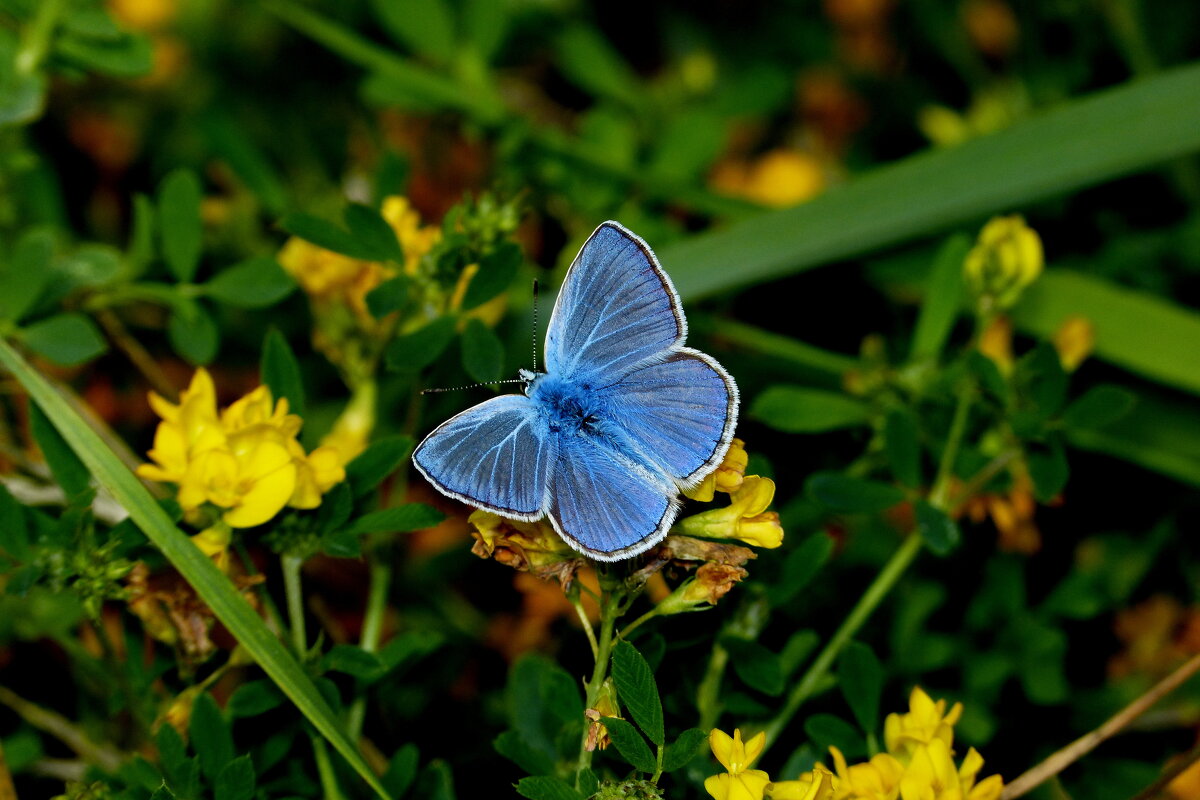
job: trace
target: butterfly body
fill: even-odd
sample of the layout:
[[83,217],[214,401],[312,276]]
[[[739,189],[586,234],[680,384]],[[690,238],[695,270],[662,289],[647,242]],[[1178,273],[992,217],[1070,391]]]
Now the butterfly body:
[[725,456],[736,424],[738,396],[733,380],[713,358],[684,346],[687,325],[675,290],[645,243],[617,223],[607,221],[592,234],[567,274],[547,331],[546,373],[521,371],[525,394],[499,396],[461,413],[436,428],[414,452],[414,464],[442,493],[511,518],[530,521],[546,517],[570,546],[595,559],[613,561],[639,553],[663,539],[678,512],[678,491],[698,484]]

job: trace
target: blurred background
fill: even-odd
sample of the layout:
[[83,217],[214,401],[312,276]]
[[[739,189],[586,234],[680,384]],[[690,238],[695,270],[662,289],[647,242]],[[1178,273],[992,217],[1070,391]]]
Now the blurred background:
[[[998,377],[1039,396],[1046,352],[1063,384],[1053,410],[997,401],[973,419],[963,483],[1012,439],[1019,451],[955,510],[962,540],[948,556],[921,558],[861,633],[887,669],[883,710],[899,710],[914,684],[965,705],[957,741],[980,748],[990,771],[1010,779],[1132,700],[1200,649],[1200,503],[1200,158],[1200,4],[1186,0],[826,0],[573,3],[569,0],[298,1],[0,0],[0,294],[0,326],[12,332],[141,460],[157,423],[145,394],[183,389],[197,365],[209,365],[224,404],[257,385],[263,338],[276,329],[295,353],[307,402],[301,441],[310,448],[332,431],[358,387],[353,360],[323,314],[302,242],[331,243],[312,222],[339,218],[348,201],[382,209],[408,256],[425,228],[516,243],[521,252],[477,305],[484,339],[442,342],[416,364],[396,355],[372,382],[373,435],[420,435],[488,394],[487,389],[414,398],[414,390],[513,376],[530,362],[531,278],[553,287],[596,224],[615,218],[649,242],[684,296],[695,346],[715,355],[740,382],[750,472],[773,477],[785,538],[717,608],[654,630],[669,724],[696,725],[692,692],[708,664],[713,633],[767,591],[774,600],[746,663],[786,654],[798,631],[829,635],[913,522],[905,502],[881,514],[832,504],[805,482],[819,470],[893,483],[881,435],[896,408],[918,420],[926,480],[953,411],[953,384],[969,350],[990,357]],[[415,481],[400,495],[438,506],[446,522],[389,540],[382,554],[394,570],[383,637],[409,634],[399,666],[368,686],[364,729],[384,766],[410,741],[420,748],[415,798],[501,794],[524,773],[492,745],[514,719],[511,665],[534,653],[579,676],[591,669],[579,624],[557,585],[473,556],[466,513]],[[211,688],[220,705],[262,675],[186,658],[144,633],[121,588],[88,607],[44,562],[9,545],[0,604],[0,733],[7,768],[21,797],[54,796],[69,779],[100,780],[111,796],[148,797],[124,756],[157,757],[148,734],[191,688]],[[1041,239],[1036,278],[999,315],[977,313],[968,293],[952,295],[944,334],[931,351],[918,321],[937,285],[939,252],[964,254],[990,217],[1015,214]],[[1154,780],[1170,756],[1193,747],[1200,724],[1200,687],[1190,683],[1036,797],[1129,797]],[[319,796],[299,714],[243,693],[234,740],[255,759],[260,797]],[[358,639],[370,560],[318,556],[306,563],[307,613],[324,646]],[[0,464],[10,493],[24,504],[46,483],[17,386],[7,381]],[[804,714],[847,715],[838,694],[815,697],[772,752],[772,772],[807,768],[833,741]],[[724,729],[772,714],[785,689],[748,671],[727,676],[719,722]],[[202,255],[173,257],[170,177],[185,171],[195,183]],[[828,558],[803,588],[796,577],[813,536],[829,543]],[[279,263],[263,281],[207,283],[253,260]],[[671,784],[670,797],[702,797],[703,758]],[[441,287],[448,298],[473,256],[447,250]],[[1102,414],[1061,414],[1064,404],[1101,387]],[[1200,798],[1200,772],[1189,770],[1167,796]],[[246,547],[278,601],[278,578],[250,539]],[[47,500],[48,525],[65,525],[61,498]],[[123,668],[94,630],[109,625]],[[71,745],[73,735],[104,743],[102,754]],[[367,796],[341,764],[347,796]],[[420,335],[420,314],[393,333]],[[119,690],[142,686],[140,711]],[[403,219],[388,211],[387,198],[403,198]],[[831,396],[843,405],[806,413]],[[329,684],[350,696],[345,674]]]

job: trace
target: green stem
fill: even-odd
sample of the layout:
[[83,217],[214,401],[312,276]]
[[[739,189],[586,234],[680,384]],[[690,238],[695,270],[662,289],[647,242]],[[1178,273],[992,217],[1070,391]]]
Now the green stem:
[[589,642],[594,659],[599,659],[599,645],[592,625],[588,617],[585,609],[579,597],[578,590],[569,595],[569,599],[574,608]]
[[15,59],[15,65],[18,72],[26,75],[31,74],[40,66],[49,49],[51,37],[66,6],[65,0],[43,0],[37,7],[37,13],[26,29],[22,43]]
[[655,606],[621,630],[621,638],[627,639],[632,632],[643,624],[658,615],[659,611],[659,606]]
[[293,645],[297,658],[302,664],[305,660],[307,649],[301,580],[301,568],[303,561],[299,556],[284,553],[281,557],[281,565],[284,579],[286,600]]
[[312,736],[312,742],[316,764],[325,800],[344,800],[344,796],[339,787],[333,765],[326,746],[325,740],[318,736]]
[[697,704],[700,717],[700,729],[709,730],[717,724],[722,710],[720,699],[720,685],[729,660],[729,652],[719,641],[714,643],[706,672],[697,689]]
[[[912,534],[898,549],[889,560],[788,696],[783,707],[765,728],[766,740],[763,753],[774,743],[800,707],[814,692],[834,663],[837,657],[895,585],[920,552],[923,542],[919,535]],[[947,510],[949,490],[954,473],[953,469],[967,425],[971,403],[975,393],[975,385],[968,381],[959,388],[956,407],[945,447],[940,460],[938,473],[929,496],[930,504],[943,511]]]
[[[390,565],[381,561],[382,554],[375,550],[370,570],[370,585],[359,646],[364,652],[373,653],[377,651],[381,640],[382,628],[387,606],[387,599],[392,577],[392,569]],[[356,698],[349,711],[347,721],[347,730],[353,740],[357,740],[360,735],[365,717],[366,697],[365,692]]]
[[921,549],[922,541],[918,535],[911,535],[897,550],[862,596],[822,651],[788,696],[782,709],[766,727],[766,742],[763,750],[764,754],[772,745],[803,703],[811,696],[842,650],[850,641],[907,569]]
[[[586,701],[585,708],[591,708],[595,705],[607,674],[614,638],[615,623],[618,616],[618,603],[614,591],[604,587],[601,597],[601,624],[593,673],[586,687]],[[586,748],[588,731],[585,725],[581,740],[575,785],[578,790],[583,771],[591,766],[593,753]]]

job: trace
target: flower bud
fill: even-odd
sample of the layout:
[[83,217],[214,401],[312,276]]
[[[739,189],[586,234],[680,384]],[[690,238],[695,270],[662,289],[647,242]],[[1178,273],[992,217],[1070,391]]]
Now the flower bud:
[[964,277],[967,285],[976,297],[979,308],[983,313],[1010,308],[1017,302],[1023,290],[1035,280],[1043,269],[1044,257],[1042,242],[1036,231],[1028,227],[1021,216],[994,217],[983,228],[975,245],[964,260]]

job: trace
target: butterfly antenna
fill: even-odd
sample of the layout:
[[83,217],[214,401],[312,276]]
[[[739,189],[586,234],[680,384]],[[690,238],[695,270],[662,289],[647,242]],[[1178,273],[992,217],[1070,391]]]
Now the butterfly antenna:
[[524,383],[524,379],[509,379],[503,380],[477,383],[463,386],[442,388],[430,388],[421,390],[420,394],[440,393],[447,392],[464,390],[487,386],[492,386],[501,384]]
[[537,373],[538,347],[538,309],[539,287],[536,277],[533,282],[533,319],[532,346],[533,360],[532,371]]

